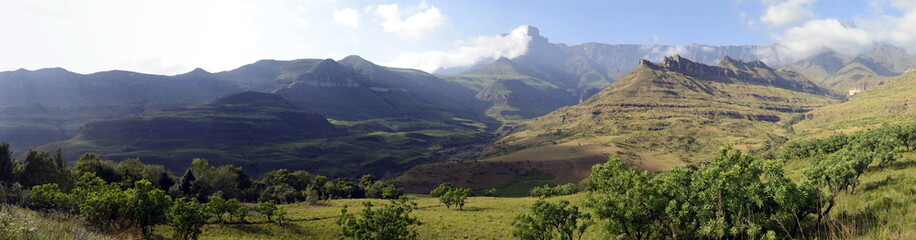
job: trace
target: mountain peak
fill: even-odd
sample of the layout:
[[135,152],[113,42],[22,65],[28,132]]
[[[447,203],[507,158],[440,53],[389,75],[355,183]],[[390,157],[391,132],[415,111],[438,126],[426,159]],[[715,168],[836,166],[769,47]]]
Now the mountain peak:
[[320,63],[314,65],[308,72],[323,73],[334,72],[339,71],[341,67],[339,63],[331,59],[326,59],[319,62]]
[[540,35],[539,29],[536,27],[528,25],[525,25],[527,34],[528,36],[537,37],[535,36],[539,37]]
[[373,67],[377,66],[377,65],[357,55],[350,55],[345,58],[338,61],[338,63],[355,68]]
[[180,75],[184,75],[186,76],[190,75],[194,76],[207,75],[211,74],[211,73],[201,68],[195,68],[195,69],[189,72]]

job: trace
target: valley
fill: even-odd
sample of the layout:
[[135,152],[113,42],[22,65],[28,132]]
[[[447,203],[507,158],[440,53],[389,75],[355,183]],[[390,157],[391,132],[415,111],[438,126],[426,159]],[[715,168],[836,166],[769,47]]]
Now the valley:
[[[453,41],[453,50],[396,53],[391,46],[408,44],[413,52],[431,46],[424,33],[394,28],[395,23],[466,26],[490,23],[435,21],[439,10],[423,0],[418,6],[378,5],[332,11],[336,34],[355,34],[348,39],[320,38],[351,49],[289,60],[265,59],[261,56],[291,56],[325,43],[299,37],[273,41],[298,43],[281,49],[284,54],[261,54],[244,62],[219,60],[219,72],[198,68],[179,74],[115,70],[81,73],[60,67],[0,71],[0,239],[636,239],[916,239],[914,212],[916,174],[916,56],[902,35],[886,34],[860,35],[856,24],[827,19],[796,26],[762,17],[740,17],[744,26],[772,33],[770,45],[713,45],[664,40],[653,32],[651,44],[607,44],[561,34],[578,29],[550,29],[554,42],[534,26],[522,25],[507,33]],[[378,33],[399,35],[397,40],[357,38],[360,20],[379,25]],[[178,63],[124,63],[125,69],[192,69]],[[816,26],[857,37],[849,39],[805,35]],[[430,19],[400,17],[423,10]],[[299,26],[327,27],[300,19]],[[848,39],[832,48],[818,44]],[[306,16],[307,7],[290,8]],[[640,26],[652,19],[631,20]],[[373,49],[355,47],[371,42]],[[722,36],[722,44],[736,41]]]

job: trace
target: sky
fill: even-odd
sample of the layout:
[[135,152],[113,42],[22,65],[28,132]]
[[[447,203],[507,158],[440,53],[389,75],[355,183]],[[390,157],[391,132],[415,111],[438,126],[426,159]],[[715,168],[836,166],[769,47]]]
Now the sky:
[[378,64],[432,71],[441,68],[468,66],[480,61],[525,54],[528,39],[525,25],[537,27],[551,42],[572,45],[584,43],[684,45],[695,44],[720,45],[773,45],[784,60],[797,60],[827,49],[854,54],[884,42],[916,50],[916,1],[909,0],[623,0],[578,1],[440,0],[382,0],[362,1],[340,0],[96,0],[79,1],[59,0],[0,0],[0,71],[62,67],[78,73],[89,73],[116,69],[168,75],[184,73],[199,67],[212,72],[226,71],[263,59],[342,58],[348,55],[359,55]]

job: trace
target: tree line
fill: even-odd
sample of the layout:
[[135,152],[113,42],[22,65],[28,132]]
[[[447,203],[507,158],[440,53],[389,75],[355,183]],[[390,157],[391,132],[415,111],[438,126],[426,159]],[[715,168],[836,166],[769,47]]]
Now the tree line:
[[[860,175],[870,167],[881,169],[896,162],[904,152],[916,151],[916,123],[899,125],[889,125],[848,135],[840,134],[825,138],[791,142],[785,144],[779,153],[780,159],[764,160],[745,154],[726,144],[711,162],[695,168],[677,168],[661,173],[651,173],[628,167],[615,157],[606,163],[593,166],[590,176],[577,185],[535,188],[532,192],[533,196],[546,197],[574,193],[576,187],[587,192],[585,207],[592,210],[593,216],[564,201],[551,203],[541,199],[528,211],[519,215],[512,223],[514,236],[523,239],[571,239],[582,234],[595,220],[602,220],[603,231],[618,239],[750,239],[819,238],[823,227],[841,192],[854,193]],[[800,181],[793,181],[784,174],[783,162],[794,159],[808,159],[812,165],[803,172]]]
[[[14,159],[8,143],[0,143],[0,203],[13,204],[41,211],[60,211],[82,216],[101,230],[114,231],[133,228],[139,229],[144,236],[151,234],[150,227],[156,225],[170,225],[174,230],[173,239],[195,239],[200,233],[201,227],[209,222],[247,222],[247,217],[252,213],[262,215],[272,222],[283,222],[286,213],[276,204],[303,202],[318,204],[322,201],[341,198],[377,198],[396,199],[403,194],[393,180],[380,180],[371,175],[365,175],[355,182],[345,177],[333,179],[303,171],[291,171],[280,169],[268,172],[260,179],[252,179],[242,168],[231,165],[213,166],[204,159],[195,159],[181,177],[175,176],[160,165],[143,164],[139,159],[129,159],[119,162],[101,159],[98,155],[91,153],[84,154],[72,165],[68,165],[59,149],[54,153],[30,149],[24,161]],[[244,202],[255,203],[252,207]]]

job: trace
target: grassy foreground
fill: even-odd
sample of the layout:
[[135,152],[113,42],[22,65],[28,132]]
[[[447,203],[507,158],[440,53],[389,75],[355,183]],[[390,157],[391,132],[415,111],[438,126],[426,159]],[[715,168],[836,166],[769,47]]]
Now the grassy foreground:
[[[908,153],[899,161],[884,168],[872,166],[859,178],[860,182],[854,193],[842,193],[837,200],[837,205],[831,213],[827,226],[820,229],[806,229],[803,239],[916,239],[916,173],[916,153]],[[411,195],[410,200],[418,203],[419,209],[411,213],[424,223],[418,229],[421,239],[512,239],[510,223],[515,216],[529,208],[538,199],[530,197],[516,198],[473,197],[468,199],[464,212],[447,208],[436,199],[425,195]],[[361,209],[361,199],[331,200],[323,206],[312,206],[293,204],[281,206],[288,212],[289,221],[282,224],[266,223],[266,219],[251,217],[252,224],[210,224],[205,227],[201,239],[336,239],[340,237],[336,223],[340,208],[345,205]],[[807,160],[795,160],[786,165],[787,172],[796,179],[809,164]],[[585,200],[585,193],[549,198],[548,201],[567,200],[581,207]],[[605,239],[599,223],[590,228],[583,239]],[[160,234],[171,233],[167,228],[160,228]],[[370,200],[383,205],[386,200]]]
[[[418,229],[420,239],[512,239],[510,224],[517,214],[527,210],[538,198],[515,198],[470,197],[462,212],[454,208],[448,209],[435,198],[424,195],[410,195],[409,200],[418,203],[418,208],[411,214],[424,223]],[[341,237],[336,223],[341,206],[348,205],[353,213],[362,208],[361,203],[365,199],[343,199],[330,201],[324,206],[313,206],[294,204],[281,206],[288,212],[288,220],[282,224],[266,223],[266,219],[255,216],[249,219],[252,224],[209,224],[204,227],[201,239],[337,239]],[[584,193],[574,195],[551,198],[547,201],[554,202],[564,199],[575,205],[581,205],[585,199]],[[600,237],[594,226],[582,239],[594,239]],[[164,227],[156,230],[162,235],[168,235],[172,231]],[[386,200],[372,199],[373,203],[385,204]]]
[[114,236],[100,233],[89,227],[86,222],[66,214],[54,213],[43,213],[5,204],[0,204],[0,240],[15,239],[57,239],[61,240],[72,239],[96,239],[100,240],[109,239],[130,239],[134,235],[129,232],[114,234]]

